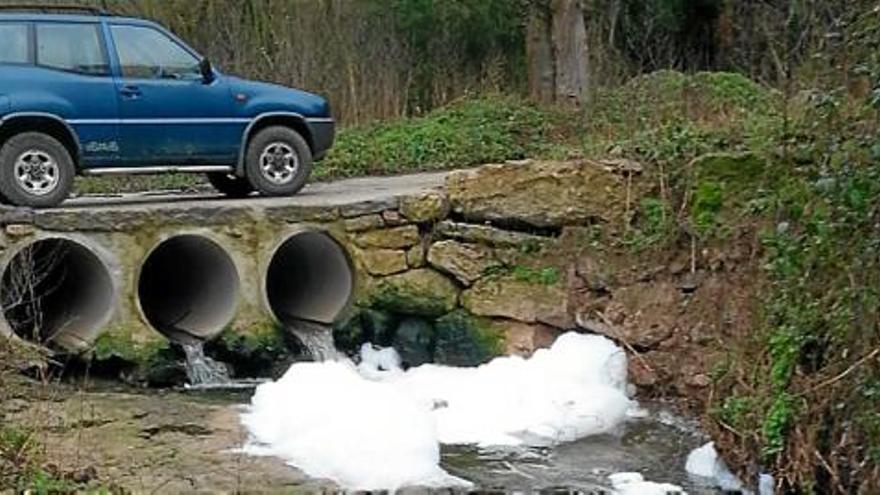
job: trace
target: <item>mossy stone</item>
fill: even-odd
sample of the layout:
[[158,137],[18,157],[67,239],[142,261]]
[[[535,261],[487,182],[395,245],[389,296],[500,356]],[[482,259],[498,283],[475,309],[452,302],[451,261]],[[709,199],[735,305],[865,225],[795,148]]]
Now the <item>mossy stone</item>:
[[388,312],[375,309],[364,309],[359,316],[363,331],[363,341],[360,343],[368,342],[385,347],[390,346],[393,340],[395,331],[398,324],[398,319],[392,314]]
[[449,312],[457,306],[459,294],[459,289],[452,280],[431,269],[418,269],[376,280],[371,296],[372,306],[391,312],[410,315],[436,317]]
[[489,320],[477,317],[463,310],[458,310],[443,316],[435,322],[436,345],[434,355],[434,361],[439,364],[454,366],[478,366],[503,353],[504,347],[504,336],[499,332],[498,328],[493,326]]
[[406,318],[398,327],[393,340],[393,346],[399,354],[404,365],[408,367],[413,367],[432,362],[434,351],[434,328],[428,321],[418,318]]
[[362,344],[368,341],[364,328],[360,311],[350,318],[341,322],[334,326],[333,333],[334,343],[338,349],[349,354],[353,354],[357,352]]

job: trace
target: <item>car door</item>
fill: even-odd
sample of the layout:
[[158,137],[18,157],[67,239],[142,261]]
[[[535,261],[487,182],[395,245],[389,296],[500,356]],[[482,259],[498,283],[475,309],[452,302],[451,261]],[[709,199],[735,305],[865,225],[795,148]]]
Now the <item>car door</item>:
[[87,168],[112,165],[118,157],[118,107],[115,84],[112,77],[101,26],[96,22],[38,22],[33,25],[35,42],[34,57],[35,67],[21,70],[9,75],[10,79],[19,78],[23,80],[6,82],[18,86],[16,101],[23,102],[15,111],[25,113],[51,114],[61,118],[75,131],[81,147],[82,165]]
[[233,101],[227,84],[219,77],[207,83],[203,78],[199,68],[200,59],[187,48],[163,31],[152,26],[118,23],[111,23],[109,27],[117,59],[118,68],[116,77],[120,115],[120,128],[122,155],[124,161],[138,165],[167,166],[190,165],[234,165],[246,120],[233,117]]

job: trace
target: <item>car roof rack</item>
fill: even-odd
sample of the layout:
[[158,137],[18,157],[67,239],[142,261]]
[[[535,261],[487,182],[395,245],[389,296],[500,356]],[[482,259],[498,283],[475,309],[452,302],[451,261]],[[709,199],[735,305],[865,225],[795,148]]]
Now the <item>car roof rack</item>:
[[99,16],[108,16],[113,14],[99,7],[75,5],[73,4],[50,4],[28,3],[18,3],[14,4],[0,4],[0,13],[11,11],[47,13],[78,13]]

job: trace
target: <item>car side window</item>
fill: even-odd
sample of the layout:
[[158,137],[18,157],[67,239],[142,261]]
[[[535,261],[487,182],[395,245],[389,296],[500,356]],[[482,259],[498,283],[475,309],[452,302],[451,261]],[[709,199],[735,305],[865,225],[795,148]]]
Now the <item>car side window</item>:
[[0,44],[0,63],[25,64],[30,62],[28,50],[28,28],[26,24],[22,23],[0,23],[0,40],[4,40]]
[[102,44],[99,28],[97,24],[57,23],[44,23],[36,25],[37,44],[36,49],[37,65],[57,69],[89,75],[109,75],[109,67]]
[[172,79],[193,80],[202,78],[199,68],[199,60],[171,38],[161,32],[149,27],[124,25],[112,25],[111,30],[116,47],[123,77],[135,79]]

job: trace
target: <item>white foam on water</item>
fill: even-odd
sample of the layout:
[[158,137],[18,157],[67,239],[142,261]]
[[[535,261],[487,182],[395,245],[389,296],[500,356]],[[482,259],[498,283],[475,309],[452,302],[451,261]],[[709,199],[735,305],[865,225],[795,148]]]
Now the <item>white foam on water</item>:
[[667,483],[659,483],[650,481],[646,481],[641,473],[631,472],[617,473],[609,476],[609,480],[612,485],[614,495],[686,495],[686,492],[679,486]]
[[398,355],[391,349],[378,350],[365,345],[359,367],[347,362],[302,363],[293,365],[279,381],[259,386],[242,421],[253,438],[244,451],[278,456],[314,477],[331,479],[347,489],[395,489],[407,486],[462,486],[464,482],[445,473],[440,467],[439,443],[487,446],[558,443],[615,430],[637,404],[627,397],[626,357],[622,350],[605,337],[572,333],[562,335],[550,349],[537,351],[530,359],[503,357],[476,368],[457,368],[429,365],[402,371]]
[[718,454],[712,441],[706,444],[690,452],[687,459],[685,469],[691,475],[711,481],[713,485],[726,491],[744,491],[743,483],[731,472],[726,464]]

